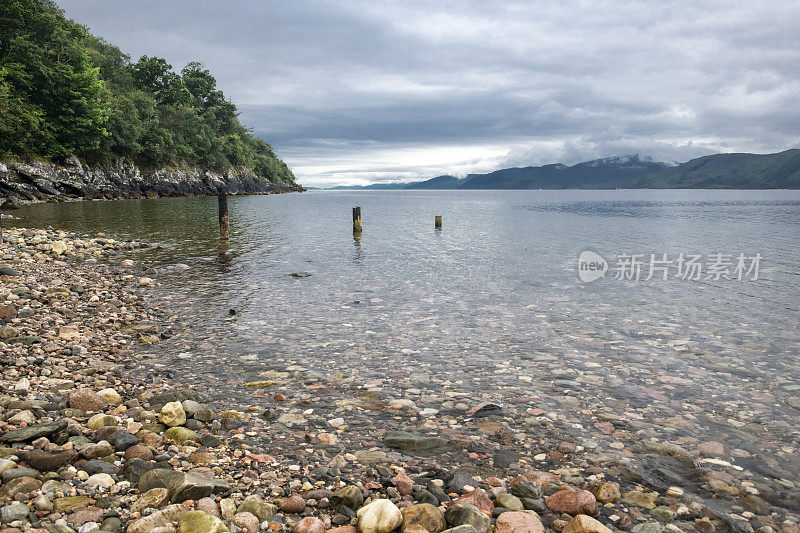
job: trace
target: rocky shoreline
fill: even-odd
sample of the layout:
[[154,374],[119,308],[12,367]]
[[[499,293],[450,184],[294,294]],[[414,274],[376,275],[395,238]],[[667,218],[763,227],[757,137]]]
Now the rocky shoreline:
[[[176,387],[172,370],[147,355],[174,335],[174,316],[159,305],[157,276],[141,269],[137,256],[148,245],[104,236],[84,237],[63,232],[5,228],[0,275],[0,348],[3,366],[0,400],[0,532],[24,531],[73,532],[254,532],[258,531],[408,533],[536,532],[603,533],[620,530],[641,533],[735,531],[765,533],[800,533],[799,519],[790,502],[764,501],[753,483],[737,479],[737,469],[719,458],[712,442],[702,447],[703,460],[668,444],[649,452],[661,459],[648,469],[626,468],[565,439],[543,438],[536,464],[523,459],[504,463],[494,455],[494,475],[481,475],[458,468],[450,454],[482,461],[481,450],[435,426],[422,425],[411,431],[378,432],[367,427],[348,427],[347,415],[329,419],[326,432],[304,428],[303,419],[315,410],[302,396],[273,395],[276,403],[297,405],[280,417],[255,406],[223,406],[209,398],[207,387]],[[467,409],[468,420],[500,442],[515,443],[498,405],[477,401]],[[375,441],[371,448],[347,449],[348,433],[356,432]],[[276,374],[247,384],[257,395],[286,376]],[[701,499],[694,494],[701,485],[713,496]],[[399,413],[409,407],[399,404],[386,407]],[[685,480],[672,475],[681,467],[687,474]]]
[[303,186],[260,179],[247,169],[232,170],[224,174],[217,173],[194,167],[142,171],[130,162],[123,161],[113,164],[92,167],[84,165],[75,157],[70,157],[61,165],[40,161],[25,162],[15,161],[0,162],[0,207],[10,208],[29,203],[102,199],[126,199],[220,194],[267,194],[304,191]]

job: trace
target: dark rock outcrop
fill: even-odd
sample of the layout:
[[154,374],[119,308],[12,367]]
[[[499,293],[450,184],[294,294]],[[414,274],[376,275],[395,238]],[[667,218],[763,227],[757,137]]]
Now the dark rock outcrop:
[[198,195],[212,195],[220,193],[237,194],[261,194],[303,191],[301,185],[263,180],[245,168],[232,170],[223,174],[188,166],[179,168],[142,171],[131,163],[127,162],[98,166],[84,166],[75,158],[70,158],[62,165],[38,161],[27,163],[15,161],[0,162],[0,201],[6,208],[25,203],[70,200],[168,197]]

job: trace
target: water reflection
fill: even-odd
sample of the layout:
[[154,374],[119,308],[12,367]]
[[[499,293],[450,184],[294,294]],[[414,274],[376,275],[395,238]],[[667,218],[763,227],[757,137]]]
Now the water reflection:
[[354,264],[361,266],[364,258],[364,253],[362,249],[361,242],[361,237],[360,233],[356,236],[354,233],[353,241],[355,252],[353,256],[353,260]]
[[233,260],[233,256],[231,252],[228,239],[222,239],[219,241],[218,256],[219,274],[225,276],[230,273]]

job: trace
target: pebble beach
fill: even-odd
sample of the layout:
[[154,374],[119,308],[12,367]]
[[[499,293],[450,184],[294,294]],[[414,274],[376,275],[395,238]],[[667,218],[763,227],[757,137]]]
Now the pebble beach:
[[[144,265],[139,256],[152,250],[151,244],[61,231],[4,227],[0,267],[0,350],[3,359],[0,398],[0,532],[241,532],[276,531],[295,532],[430,533],[519,532],[608,533],[615,530],[642,533],[733,531],[739,533],[800,533],[800,489],[792,471],[767,470],[745,449],[718,440],[674,412],[624,411],[582,409],[579,400],[562,402],[559,411],[531,396],[488,390],[483,395],[455,393],[434,403],[380,395],[374,377],[363,386],[322,363],[314,369],[276,358],[266,369],[244,356],[234,373],[221,362],[214,378],[192,372],[193,367],[215,355],[213,345],[185,351],[193,336],[191,306],[171,292],[160,271]],[[797,459],[797,399],[782,397],[769,450],[789,465]],[[585,388],[586,401],[599,394],[585,374],[575,377],[568,360],[557,362],[539,353],[540,364],[563,364],[562,387]],[[431,377],[387,367],[385,379],[403,383],[406,391],[425,391]],[[680,375],[658,377],[659,386],[683,386]],[[681,432],[671,440],[655,427],[670,427]],[[746,443],[750,420],[744,418],[739,438]]]

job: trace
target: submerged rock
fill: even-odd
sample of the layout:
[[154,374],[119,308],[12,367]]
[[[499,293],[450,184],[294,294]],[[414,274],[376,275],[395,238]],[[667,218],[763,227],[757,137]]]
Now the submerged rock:
[[433,452],[447,445],[448,441],[445,439],[437,436],[421,435],[405,432],[389,432],[383,439],[383,444],[391,448],[396,448],[404,451],[419,452]]

